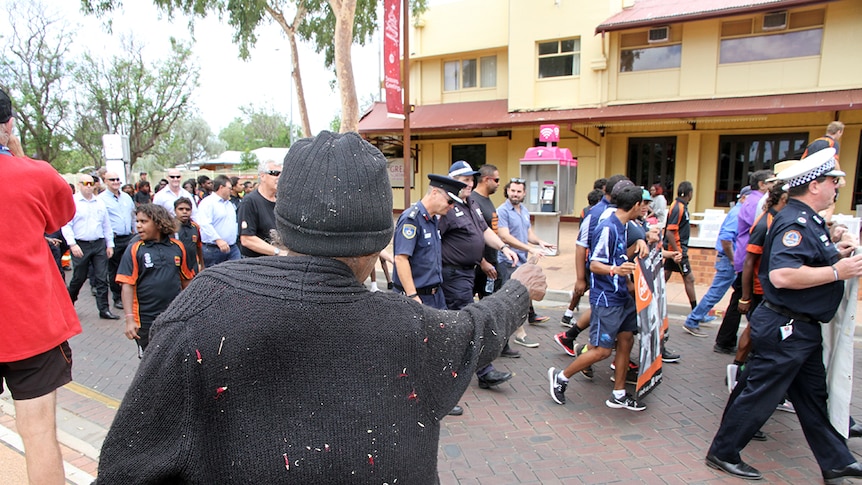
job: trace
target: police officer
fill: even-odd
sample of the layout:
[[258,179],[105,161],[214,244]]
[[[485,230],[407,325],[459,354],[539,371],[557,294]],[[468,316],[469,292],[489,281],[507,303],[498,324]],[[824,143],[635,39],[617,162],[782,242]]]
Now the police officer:
[[[448,176],[466,184],[459,194],[461,201],[454,204],[452,210],[440,218],[439,228],[442,240],[442,250],[443,274],[442,285],[448,310],[460,310],[473,302],[475,270],[482,260],[486,245],[502,252],[509,263],[514,265],[518,257],[487,224],[478,203],[470,197],[475,182],[474,177],[479,174],[465,161],[456,161],[450,168]],[[479,386],[486,389],[500,384],[511,379],[512,373],[499,371],[490,364],[477,371]]]
[[440,309],[446,309],[446,302],[440,287],[442,280],[441,245],[437,216],[445,215],[456,201],[461,202],[457,194],[466,184],[447,177],[429,173],[429,188],[423,198],[401,214],[396,225],[393,242],[394,250],[394,269],[393,280],[395,289],[420,303]]
[[835,167],[835,150],[830,148],[816,153],[778,174],[778,178],[788,182],[790,199],[787,206],[775,218],[764,245],[759,277],[764,290],[764,301],[753,313],[750,321],[753,352],[745,371],[747,382],[740,395],[730,401],[706,458],[707,465],[744,479],[760,479],[762,473],[741,460],[739,453],[787,394],[794,404],[802,429],[827,483],[840,483],[844,477],[862,477],[862,467],[848,450],[844,438],[830,423],[827,411],[827,387],[822,351],[821,323],[833,319],[843,295],[843,280],[862,276],[862,256],[850,256],[854,246],[849,243],[832,244],[824,220],[817,214],[832,203],[837,196],[838,178],[846,175]]

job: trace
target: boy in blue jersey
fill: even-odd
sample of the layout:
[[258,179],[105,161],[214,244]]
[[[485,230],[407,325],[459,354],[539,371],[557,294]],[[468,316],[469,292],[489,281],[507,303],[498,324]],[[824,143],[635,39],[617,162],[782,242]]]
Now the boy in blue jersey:
[[627,289],[627,277],[634,272],[636,265],[627,258],[627,222],[640,216],[642,193],[639,187],[629,186],[614,194],[612,202],[617,208],[612,214],[597,225],[590,246],[590,304],[592,312],[590,324],[590,338],[587,352],[581,353],[564,371],[551,367],[548,371],[551,396],[557,404],[565,404],[565,391],[570,377],[593,364],[609,357],[617,345],[614,393],[606,402],[608,407],[638,411],[646,409],[624,390],[629,357],[634,341],[634,332],[637,328],[637,318],[635,304]]

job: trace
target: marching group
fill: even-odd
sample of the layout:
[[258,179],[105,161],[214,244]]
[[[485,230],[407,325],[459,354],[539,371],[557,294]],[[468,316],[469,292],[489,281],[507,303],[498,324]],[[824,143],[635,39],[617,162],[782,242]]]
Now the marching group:
[[[8,172],[26,184],[25,195],[2,206],[3,216],[21,221],[16,237],[3,236],[0,252],[5,267],[0,292],[4,338],[0,342],[0,376],[13,393],[31,481],[62,484],[62,463],[55,431],[56,389],[71,380],[71,351],[66,340],[82,331],[73,304],[87,276],[95,285],[100,318],[117,319],[108,305],[109,296],[126,317],[126,335],[146,353],[105,440],[100,457],[98,483],[215,483],[242,479],[264,483],[294,481],[435,483],[441,418],[463,412],[457,404],[475,374],[481,388],[491,388],[513,377],[493,367],[494,358],[521,356],[509,343],[535,348],[526,330],[549,319],[535,313],[531,301],[543,299],[548,284],[535,260],[556,247],[535,235],[525,203],[526,180],[512,177],[504,186],[506,201],[495,209],[489,198],[500,186],[499,170],[491,164],[476,169],[457,160],[446,175],[430,175],[428,192],[392,224],[392,194],[384,155],[357,134],[324,133],[295,143],[282,164],[269,161],[259,165],[260,185],[234,206],[236,181],[218,175],[203,198],[180,187],[180,171],[169,169],[167,183],[150,201],[123,193],[118,175],[106,172],[107,190],[95,197],[93,176],[80,175],[75,194],[48,164],[27,158],[10,150],[14,111],[7,96],[0,91],[0,155]],[[705,462],[741,479],[763,477],[738,455],[780,402],[789,397],[827,483],[862,474],[843,437],[829,421],[820,329],[836,312],[845,280],[862,276],[862,256],[851,256],[855,243],[830,234],[821,212],[834,202],[843,173],[837,166],[834,147],[817,151],[773,177],[755,174],[753,185],[763,195],[774,177],[786,185],[787,203],[773,187],[760,222],[753,221],[744,259],[720,238],[722,268],[742,260],[736,311],[750,315],[749,329],[737,348],[736,384]],[[621,175],[597,183],[577,239],[574,297],[562,323],[572,327],[554,338],[575,360],[564,370],[548,369],[549,394],[562,405],[569,380],[616,350],[614,387],[606,405],[638,412],[646,408],[624,390],[636,366],[629,358],[638,324],[629,285],[636,262],[662,241],[666,272],[692,279],[688,257],[690,182],[681,183],[669,208],[658,186],[647,191]],[[44,235],[58,231],[69,245],[75,269],[68,289],[51,261]],[[363,286],[389,243],[394,249],[393,292],[368,292]],[[699,308],[691,285],[692,316],[684,326],[689,335],[701,336]],[[589,288],[590,308],[573,324],[575,307]],[[669,363],[681,358],[662,344],[661,358]],[[574,345],[579,332],[589,328],[588,345]],[[716,351],[733,350],[735,342],[716,342]],[[727,272],[716,282],[727,286]]]

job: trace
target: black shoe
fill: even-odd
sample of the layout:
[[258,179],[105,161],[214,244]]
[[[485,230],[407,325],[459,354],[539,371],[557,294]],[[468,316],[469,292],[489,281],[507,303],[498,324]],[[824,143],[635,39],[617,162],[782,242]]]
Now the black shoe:
[[512,348],[507,344],[506,344],[501,353],[501,357],[514,358],[520,358],[521,356],[520,352]]
[[490,370],[487,374],[478,377],[479,387],[483,389],[487,389],[491,387],[496,386],[511,379],[512,378],[512,374],[508,372],[503,372],[495,370]]
[[394,287],[394,283],[390,281],[390,282],[387,283],[387,288],[388,290],[392,290]]
[[107,311],[103,311],[99,312],[99,317],[102,319],[119,320],[120,317],[110,312],[110,310],[105,310]]
[[708,454],[706,458],[706,463],[709,467],[717,469],[725,472],[736,477],[748,480],[759,480],[763,478],[762,473],[753,467],[742,461],[735,464],[724,461],[719,459],[712,454]]
[[681,358],[681,356],[669,350],[665,347],[662,347],[662,361],[665,363],[678,363]]
[[840,469],[834,469],[827,471],[823,471],[822,475],[826,484],[828,485],[842,483],[845,477],[862,477],[862,464],[855,462]]
[[125,308],[124,307],[122,301],[115,301],[114,303],[114,307],[121,310]]
[[453,416],[459,416],[463,415],[463,411],[464,412],[462,407],[458,405],[456,405],[449,411],[448,415]]
[[731,347],[726,347],[718,344],[714,344],[713,351],[717,353],[732,355],[736,353],[736,349]]
[[757,441],[767,441],[767,435],[761,430],[757,430],[751,439]]
[[862,427],[859,423],[855,423],[854,425],[849,428],[849,432],[848,434],[849,438],[857,438],[862,437]]
[[563,371],[559,371],[553,367],[548,369],[549,391],[552,398],[556,403],[562,405],[566,403],[565,394],[568,381],[561,381],[556,377]]
[[[639,369],[633,369],[629,368],[627,371],[625,380],[626,384],[637,385],[639,374]],[[611,382],[615,382],[615,376],[613,373],[610,378]]]

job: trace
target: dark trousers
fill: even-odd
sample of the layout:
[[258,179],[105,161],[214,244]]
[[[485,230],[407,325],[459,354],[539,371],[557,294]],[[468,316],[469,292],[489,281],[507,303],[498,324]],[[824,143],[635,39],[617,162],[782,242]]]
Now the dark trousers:
[[825,370],[822,358],[821,325],[796,321],[792,325],[792,334],[782,340],[780,328],[791,320],[761,305],[753,312],[750,322],[752,345],[755,350],[746,366],[744,373],[744,387],[737,393],[732,394],[720,426],[708,452],[720,459],[734,464],[740,461],[740,452],[748,443],[753,435],[773,413],[776,407],[787,395],[793,403],[804,435],[822,471],[841,468],[856,461],[848,449],[845,440],[830,424],[827,407],[827,392]]
[[[452,310],[460,310],[474,302],[473,297],[474,293],[475,269],[443,265],[442,272],[443,281],[441,285],[445,297],[447,309]],[[493,363],[477,370],[476,374],[481,377],[494,370]]]
[[[731,298],[715,340],[716,345],[726,348],[735,348],[737,344],[737,337],[742,315],[738,309],[738,304],[742,294],[742,273],[737,273],[736,278],[732,284],[733,292]],[[752,312],[759,304],[762,299],[762,295],[753,293],[751,301],[750,308]]]
[[96,302],[99,312],[105,312],[109,310],[107,297],[108,289],[106,278],[107,274],[107,252],[104,238],[93,241],[76,241],[83,253],[82,257],[78,258],[72,255],[73,273],[68,289],[70,297],[73,303],[76,301],[81,288],[87,278],[89,266],[93,265],[93,275],[90,281],[96,291]]
[[111,258],[108,259],[108,282],[114,302],[121,302],[121,285],[115,281],[119,265],[125,251],[133,235],[114,236],[114,252]]

